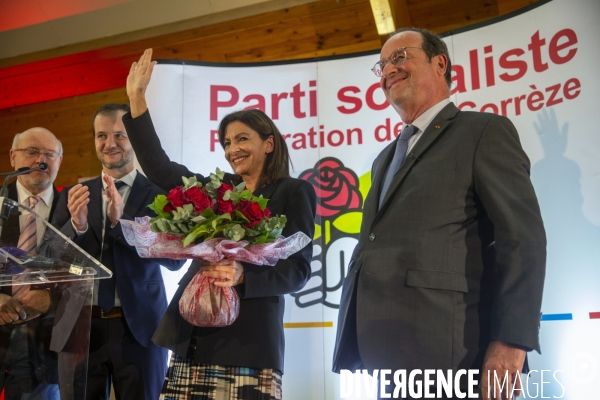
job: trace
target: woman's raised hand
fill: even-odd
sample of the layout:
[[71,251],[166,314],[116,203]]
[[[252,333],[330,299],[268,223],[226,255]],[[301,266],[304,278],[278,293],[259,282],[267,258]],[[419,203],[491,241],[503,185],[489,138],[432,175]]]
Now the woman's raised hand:
[[138,61],[133,63],[130,69],[126,84],[127,94],[130,100],[131,113],[134,118],[142,114],[147,110],[147,106],[145,98],[145,92],[150,81],[154,65],[156,64],[156,61],[152,61],[152,49],[146,49]]

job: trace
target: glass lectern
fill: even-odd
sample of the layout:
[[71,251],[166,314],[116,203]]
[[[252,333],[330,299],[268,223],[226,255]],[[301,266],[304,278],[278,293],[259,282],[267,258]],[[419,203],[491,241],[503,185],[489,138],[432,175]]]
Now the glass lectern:
[[[7,198],[0,197],[0,364],[8,371],[0,381],[0,386],[6,388],[5,395],[7,399],[11,397],[10,388],[19,392],[19,398],[32,399],[84,399],[89,341],[93,280],[111,277],[113,273],[29,208]],[[36,217],[37,232],[44,228],[45,234],[35,250],[25,252],[18,247],[22,224],[30,213]]]

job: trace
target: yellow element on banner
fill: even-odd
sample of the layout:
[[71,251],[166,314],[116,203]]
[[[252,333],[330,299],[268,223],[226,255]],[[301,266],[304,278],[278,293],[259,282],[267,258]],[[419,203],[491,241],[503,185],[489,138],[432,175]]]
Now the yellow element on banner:
[[325,240],[325,245],[326,245],[330,242],[331,238],[331,223],[329,220],[325,220],[325,230],[324,234]]
[[334,227],[340,231],[349,234],[359,234],[362,221],[362,212],[348,212],[335,219],[333,222]]
[[332,328],[333,326],[333,322],[329,321],[324,321],[322,322],[310,322],[288,323],[284,323],[284,328]]
[[363,205],[364,207],[364,202],[371,187],[371,173],[370,171],[359,177],[359,191],[361,192],[363,200]]
[[315,230],[313,240],[317,240],[321,235],[322,234],[321,230],[321,226],[320,225],[315,223]]

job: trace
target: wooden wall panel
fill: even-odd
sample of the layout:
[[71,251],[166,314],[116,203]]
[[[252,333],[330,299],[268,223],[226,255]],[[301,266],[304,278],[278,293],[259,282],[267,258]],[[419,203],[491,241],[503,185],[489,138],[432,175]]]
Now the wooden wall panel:
[[[8,67],[26,63],[31,72],[40,66],[34,62],[61,56],[53,61],[57,70],[92,61],[108,62],[112,59],[135,59],[145,48],[154,47],[156,58],[227,62],[248,62],[293,59],[351,53],[381,48],[381,43],[373,20],[369,0],[322,0],[316,2],[263,14],[191,29],[113,46],[114,38],[109,38],[59,49],[54,53],[47,51],[0,61],[0,77],[13,71]],[[81,177],[98,175],[102,167],[96,158],[91,131],[91,116],[100,105],[109,102],[127,102],[124,87],[84,95],[0,110],[0,172],[11,170],[8,155],[14,134],[34,126],[43,126],[55,133],[64,145],[64,159],[56,181],[56,185],[71,185]],[[437,33],[485,20],[530,4],[533,0],[405,0],[413,26],[429,28]]]

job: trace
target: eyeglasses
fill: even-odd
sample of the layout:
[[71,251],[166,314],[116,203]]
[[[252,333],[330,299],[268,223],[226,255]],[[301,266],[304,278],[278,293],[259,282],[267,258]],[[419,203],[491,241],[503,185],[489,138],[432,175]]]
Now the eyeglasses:
[[407,56],[406,49],[411,48],[423,49],[419,47],[410,47],[406,47],[400,48],[394,51],[389,58],[383,59],[376,63],[371,70],[377,77],[383,77],[383,70],[389,61],[396,66],[403,64],[407,60]]
[[22,151],[25,157],[28,158],[38,158],[41,154],[45,157],[50,160],[54,160],[61,156],[57,153],[52,151],[40,150],[39,149],[30,147],[31,148],[15,149],[11,149],[14,151]]

